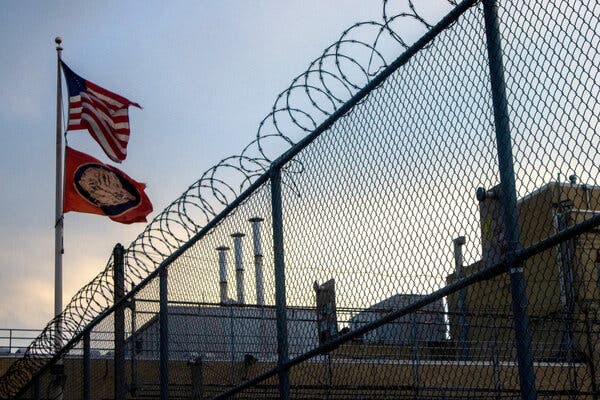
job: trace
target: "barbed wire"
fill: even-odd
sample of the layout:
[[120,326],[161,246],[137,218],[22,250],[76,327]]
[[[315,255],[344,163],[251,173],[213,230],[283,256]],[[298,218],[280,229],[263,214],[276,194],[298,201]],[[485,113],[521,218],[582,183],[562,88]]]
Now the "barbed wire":
[[[294,78],[289,86],[276,97],[272,109],[259,123],[255,138],[239,154],[226,157],[210,168],[178,198],[170,204],[147,225],[143,231],[127,248],[125,258],[126,286],[133,289],[168,257],[190,239],[266,171],[274,159],[330,116],[410,45],[411,41],[394,28],[415,22],[425,30],[430,29],[435,21],[428,21],[412,0],[394,2],[383,0],[381,20],[358,22],[343,31],[338,40],[326,48],[321,55],[311,62],[306,70]],[[0,397],[10,398],[17,394],[50,359],[57,354],[55,328],[62,326],[62,343],[66,344],[113,304],[114,295],[112,281],[112,256],[103,271],[77,292],[67,304],[62,313],[49,322],[38,337],[28,346],[22,358],[14,362],[0,380]],[[286,164],[283,173],[290,177],[303,171],[298,161]],[[439,0],[442,5],[455,6],[456,0]],[[404,10],[394,11],[391,3],[404,5]],[[285,179],[291,183],[293,190],[293,179]]]

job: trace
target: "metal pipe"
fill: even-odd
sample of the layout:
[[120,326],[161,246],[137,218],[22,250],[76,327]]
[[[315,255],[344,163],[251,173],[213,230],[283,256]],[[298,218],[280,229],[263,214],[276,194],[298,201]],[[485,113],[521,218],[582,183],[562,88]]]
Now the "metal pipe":
[[[498,6],[496,0],[483,0],[484,17],[487,45],[491,88],[498,154],[505,237],[509,257],[521,250],[514,167],[505,79],[502,55],[501,38],[498,15]],[[526,287],[522,263],[513,263],[509,267],[515,335],[517,351],[520,387],[522,399],[537,400],[537,394],[531,347],[531,337],[527,307]]]
[[[63,323],[61,314],[63,310],[62,296],[63,294],[63,260],[62,256],[64,252],[63,235],[64,226],[63,203],[63,188],[64,184],[63,169],[63,156],[62,103],[62,81],[61,70],[62,40],[59,36],[55,38],[57,57],[57,87],[56,120],[56,154],[55,197],[55,256],[54,285],[54,349],[56,354],[61,350],[63,343]],[[55,382],[61,385],[59,393],[55,398],[58,400],[63,400],[64,375],[63,360],[58,360],[56,371],[62,375],[55,375]]]
[[[276,325],[277,329],[278,357],[278,365],[281,366],[287,364],[289,360],[288,345],[287,315],[286,310],[285,270],[284,253],[283,230],[282,200],[281,185],[281,171],[278,167],[270,169],[271,189],[272,219],[275,280]],[[279,389],[280,399],[288,400],[290,397],[289,369],[284,369],[279,371]]]
[[225,304],[228,298],[227,287],[227,258],[226,253],[230,248],[225,246],[221,246],[216,248],[219,253],[219,269],[220,299],[220,303]]
[[160,382],[160,400],[168,400],[169,376],[169,364],[168,325],[168,268],[164,268],[159,275],[159,304],[160,308],[159,315],[159,360]]
[[242,238],[246,235],[240,232],[236,232],[230,236],[234,238],[234,256],[235,260],[236,280],[236,284],[237,300],[238,304],[245,304],[244,279],[243,252],[242,254]]
[[418,344],[416,312],[410,313],[410,335],[411,339],[412,367],[412,372],[413,394],[414,398],[416,399],[420,398],[419,394],[420,382],[420,375],[419,366],[420,362],[419,351],[419,344]]
[[[130,338],[131,356],[131,379],[129,387],[129,391],[133,397],[135,396],[137,389],[137,361],[136,346],[137,338],[136,315],[136,298],[132,297],[129,302],[129,305],[131,313],[131,334]],[[131,291],[134,291],[135,285],[132,283]]]
[[589,312],[590,312],[590,308],[588,304],[582,310],[584,314],[585,324],[586,339],[587,361],[590,372],[590,377],[592,393],[592,399],[597,400],[598,396],[596,370],[595,362],[597,358],[594,351],[594,346],[593,342],[592,329]]
[[54,339],[55,351],[59,351],[62,346],[62,331],[61,318],[57,318],[61,313],[63,309],[62,300],[62,255],[64,251],[63,246],[63,143],[62,138],[63,134],[62,127],[62,92],[61,69],[61,54],[63,49],[61,45],[62,41],[60,37],[55,38],[57,57],[57,86],[56,131],[56,157],[55,212],[55,272],[54,276],[55,282],[54,295],[55,334]]
[[488,318],[491,322],[488,322],[488,326],[492,326],[493,337],[492,346],[492,353],[493,373],[494,387],[496,391],[500,392],[502,389],[502,381],[500,377],[500,365],[498,351],[498,330],[496,324],[496,320],[494,316],[489,315]]
[[[561,343],[561,349],[567,356],[568,363],[572,360],[573,346],[573,316],[575,312],[575,295],[574,291],[572,241],[565,241],[558,246],[558,250],[556,258],[561,292],[561,300],[563,307],[563,329]],[[571,204],[559,209],[553,209],[553,218],[555,233],[562,231],[568,227],[568,220]]]
[[[468,338],[468,334],[469,328],[466,316],[467,312],[466,289],[460,289],[457,294],[458,320],[459,332],[458,337],[462,356],[467,359],[469,355]],[[453,240],[454,247],[455,269],[456,279],[460,279],[463,277],[463,273],[462,269],[464,264],[463,250],[462,249],[466,242],[465,236],[461,236]]]
[[83,400],[89,400],[91,393],[90,389],[91,387],[91,365],[90,334],[90,330],[86,328],[83,338],[83,396]]
[[231,375],[230,377],[232,386],[235,386],[236,382],[235,354],[235,333],[234,322],[235,324],[234,317],[234,306],[230,304],[229,309],[229,317],[230,339],[230,365]]
[[39,400],[41,399],[40,376],[36,376],[33,380],[33,399],[35,400]]
[[[122,304],[115,309],[114,318],[114,394],[115,400],[125,400],[125,337],[124,305]],[[119,305],[124,296],[124,247],[119,243],[114,247],[113,254],[113,270],[114,292],[114,303]]]
[[255,274],[256,295],[257,305],[262,306],[264,305],[264,295],[263,258],[261,240],[261,227],[260,223],[265,219],[258,217],[254,217],[249,219],[252,225],[253,241],[254,254]]
[[590,189],[587,184],[582,184],[581,186],[584,192],[587,210],[592,210],[591,206],[590,195]]

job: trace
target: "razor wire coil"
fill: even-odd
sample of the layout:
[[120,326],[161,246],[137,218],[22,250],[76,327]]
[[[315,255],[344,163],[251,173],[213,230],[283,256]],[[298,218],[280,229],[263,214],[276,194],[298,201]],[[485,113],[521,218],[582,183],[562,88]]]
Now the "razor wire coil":
[[[412,0],[404,0],[405,11],[395,12],[389,0],[383,0],[381,20],[358,22],[343,31],[338,40],[326,48],[321,55],[311,62],[306,70],[294,78],[289,86],[277,95],[271,110],[259,123],[255,137],[239,154],[224,158],[206,171],[180,196],[155,217],[126,249],[125,260],[125,288],[133,288],[152,272],[168,257],[191,238],[258,178],[266,172],[279,153],[269,154],[268,148],[275,145],[279,150],[291,147],[304,135],[311,132],[397,57],[398,51],[390,52],[383,43],[386,37],[402,49],[407,49],[411,42],[394,29],[405,21],[416,22],[428,31],[435,22],[424,17]],[[6,398],[12,397],[27,384],[35,373],[60,351],[55,345],[55,328],[59,323],[62,328],[62,343],[67,343],[112,305],[114,297],[112,282],[112,256],[102,271],[72,297],[61,314],[50,320],[38,337],[28,346],[22,358],[13,363],[0,380],[0,397]],[[284,168],[284,173],[291,175],[302,172],[302,164],[291,162]],[[444,4],[453,6],[457,4],[455,0],[439,0]],[[359,59],[355,54],[365,51],[367,56]],[[236,179],[227,179],[228,173],[236,174]]]

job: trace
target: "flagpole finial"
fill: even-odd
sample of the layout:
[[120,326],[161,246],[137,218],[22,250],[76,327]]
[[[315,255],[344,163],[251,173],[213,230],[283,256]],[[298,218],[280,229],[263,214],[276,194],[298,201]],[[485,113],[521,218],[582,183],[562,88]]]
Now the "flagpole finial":
[[62,39],[61,37],[56,37],[55,40],[55,42],[57,45],[56,49],[57,51],[62,50],[62,45],[61,47]]

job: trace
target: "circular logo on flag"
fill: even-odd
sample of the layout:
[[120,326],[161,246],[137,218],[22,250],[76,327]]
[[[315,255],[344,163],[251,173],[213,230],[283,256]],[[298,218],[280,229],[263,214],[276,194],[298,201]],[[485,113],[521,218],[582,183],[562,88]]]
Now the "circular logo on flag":
[[90,163],[79,166],[74,173],[74,182],[77,192],[85,199],[89,202],[98,207],[108,216],[116,216],[138,206],[141,201],[140,193],[120,171],[113,170],[103,165],[99,164]]

